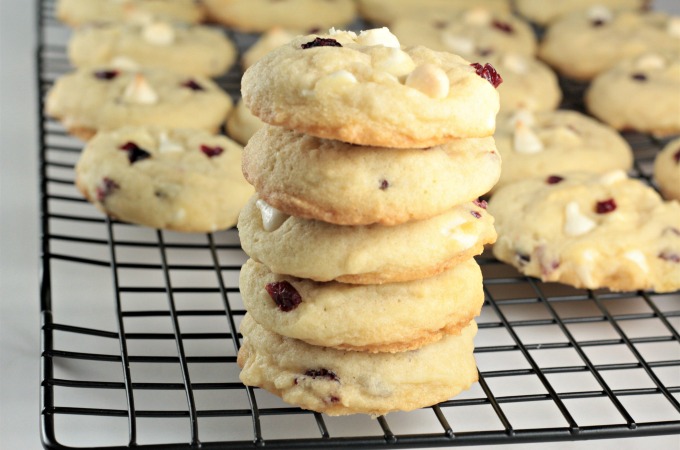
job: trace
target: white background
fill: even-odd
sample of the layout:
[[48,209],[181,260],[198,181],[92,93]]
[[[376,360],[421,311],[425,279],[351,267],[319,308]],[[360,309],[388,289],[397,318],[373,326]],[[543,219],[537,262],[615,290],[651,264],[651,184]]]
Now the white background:
[[[41,449],[39,437],[39,299],[38,287],[39,261],[37,136],[36,131],[36,102],[34,86],[34,29],[33,0],[0,0],[0,449]],[[680,436],[663,436],[650,438],[551,444],[517,445],[504,447],[539,449],[634,449],[639,448],[680,449]],[[657,8],[680,12],[680,1],[676,0],[657,1]]]

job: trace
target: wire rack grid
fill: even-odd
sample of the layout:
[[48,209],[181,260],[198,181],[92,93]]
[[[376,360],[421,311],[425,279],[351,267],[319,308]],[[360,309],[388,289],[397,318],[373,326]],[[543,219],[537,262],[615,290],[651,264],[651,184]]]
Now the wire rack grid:
[[[680,295],[579,290],[524,277],[486,254],[477,259],[483,268],[486,299],[475,344],[480,383],[456,398],[429,408],[372,419],[365,416],[329,417],[288,406],[266,392],[241,385],[235,358],[240,344],[237,328],[245,312],[238,291],[238,274],[244,259],[235,230],[204,235],[188,235],[148,229],[110,220],[86,203],[73,187],[74,166],[83,145],[66,134],[62,126],[39,113],[42,248],[41,303],[42,318],[41,391],[42,440],[45,448],[169,449],[304,448],[402,448],[572,440],[680,433],[680,334]],[[40,95],[39,111],[43,111],[43,97],[56,78],[70,69],[64,45],[69,32],[54,19],[54,0],[38,0],[37,82]],[[626,135],[636,151],[635,175],[650,182],[651,161],[662,143],[644,135]],[[234,71],[218,81],[234,96],[238,95],[240,72]],[[231,33],[242,49],[254,37]],[[565,86],[567,101],[577,98],[579,86]]]

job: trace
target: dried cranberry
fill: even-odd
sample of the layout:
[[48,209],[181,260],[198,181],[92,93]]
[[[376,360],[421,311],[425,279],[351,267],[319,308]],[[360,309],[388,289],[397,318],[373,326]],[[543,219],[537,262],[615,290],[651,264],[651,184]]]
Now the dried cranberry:
[[310,369],[306,371],[304,375],[315,379],[318,378],[325,378],[332,381],[339,381],[339,379],[333,371],[323,368],[320,369]]
[[674,153],[673,158],[676,164],[680,164],[680,148]]
[[673,227],[667,227],[663,230],[662,235],[669,233],[675,234],[676,236],[680,236],[680,229]]
[[647,81],[647,77],[645,74],[641,73],[635,73],[631,75],[631,77],[633,80],[642,82]]
[[330,38],[324,38],[316,37],[313,41],[306,43],[302,44],[302,49],[307,49],[315,47],[322,47],[326,46],[335,47],[343,47],[340,43],[334,39]]
[[508,23],[497,20],[493,20],[492,25],[495,28],[505,33],[509,34],[513,34],[514,30],[512,26]]
[[471,215],[478,219],[479,219],[483,216],[477,211],[473,210],[469,212],[471,213]]
[[128,158],[131,164],[132,164],[138,161],[146,159],[151,157],[151,154],[147,151],[141,148],[133,142],[128,142],[120,147],[120,149],[128,152]]
[[477,50],[477,54],[483,57],[486,57],[492,55],[494,52],[495,51],[491,48],[484,48],[486,49],[481,49]]
[[550,175],[550,176],[546,178],[545,182],[548,184],[555,184],[559,183],[564,180],[564,178],[560,176],[556,175]]
[[207,156],[211,158],[218,156],[223,153],[223,148],[218,146],[211,147],[207,145],[201,145],[200,150]]
[[107,177],[104,177],[101,184],[96,188],[97,200],[101,202],[105,201],[106,198],[116,190],[121,187],[113,180]]
[[437,29],[444,29],[449,24],[445,21],[435,21],[434,23],[433,21],[433,26]]
[[605,214],[614,211],[617,207],[615,200],[612,198],[606,200],[597,202],[595,208],[595,212],[598,214]]
[[194,80],[190,79],[184,82],[183,82],[181,86],[184,87],[188,88],[194,91],[203,91],[204,89],[203,87]]
[[485,200],[477,199],[473,201],[474,204],[483,209],[487,209],[488,204]]
[[473,63],[469,65],[476,69],[475,70],[476,74],[488,81],[496,88],[503,82],[502,78],[491,64],[487,63],[483,66],[479,63]]
[[332,396],[329,398],[329,402],[332,403],[336,403],[340,402],[340,398],[336,396]]
[[104,70],[100,71],[95,71],[94,74],[95,78],[103,80],[110,80],[115,78],[119,75],[119,71],[115,70]]
[[382,190],[386,190],[390,185],[390,184],[387,180],[383,179],[380,181],[380,185],[379,189]]
[[302,301],[301,297],[297,290],[287,281],[283,281],[277,282],[268,283],[265,287],[266,290],[281,311],[288,312],[297,308]]
[[603,26],[606,22],[604,20],[600,19],[595,19],[591,21],[591,25],[594,27],[599,27]]
[[664,250],[658,254],[658,257],[663,260],[672,262],[676,263],[680,263],[680,254],[673,252],[669,250]]

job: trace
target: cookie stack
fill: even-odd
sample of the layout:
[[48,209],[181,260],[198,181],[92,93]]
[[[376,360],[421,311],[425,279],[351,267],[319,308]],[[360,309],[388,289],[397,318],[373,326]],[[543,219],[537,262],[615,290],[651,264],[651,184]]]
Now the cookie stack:
[[245,339],[238,356],[243,383],[269,390],[291,404],[333,415],[360,413],[378,415],[397,410],[411,410],[448,399],[476,381],[477,373],[472,352],[476,325],[473,319],[479,313],[483,300],[481,272],[473,257],[496,239],[493,220],[478,197],[491,189],[500,175],[500,160],[492,136],[500,100],[494,88],[502,81],[492,67],[471,63],[457,56],[420,47],[401,48],[397,38],[384,28],[355,33],[331,30],[328,35],[300,36],[264,57],[246,72],[242,81],[244,104],[267,124],[251,138],[244,152],[243,172],[258,193],[241,212],[238,225],[243,248],[251,258],[241,271],[240,289],[248,313],[240,326]]

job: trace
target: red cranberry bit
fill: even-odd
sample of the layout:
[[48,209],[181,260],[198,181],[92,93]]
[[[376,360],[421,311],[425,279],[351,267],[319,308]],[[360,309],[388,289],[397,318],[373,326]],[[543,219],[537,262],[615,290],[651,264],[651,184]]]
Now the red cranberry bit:
[[494,52],[495,51],[491,48],[484,48],[486,49],[481,49],[477,50],[477,54],[483,57],[486,57],[492,55]]
[[663,230],[662,235],[668,234],[666,233],[671,233],[677,236],[680,236],[680,229],[673,227],[667,227]]
[[680,148],[674,153],[673,158],[676,164],[680,164]]
[[606,200],[597,202],[596,204],[595,211],[598,214],[605,214],[614,211],[617,207],[615,200],[612,198]]
[[326,46],[333,47],[342,47],[342,45],[334,39],[330,38],[324,38],[316,37],[313,41],[306,43],[302,44],[302,49],[307,49],[315,47],[322,47]]
[[325,378],[332,381],[339,381],[339,379],[333,371],[323,368],[320,369],[310,369],[306,371],[304,375],[315,379],[318,378]]
[[110,195],[116,190],[121,187],[114,181],[108,177],[104,177],[101,184],[96,188],[97,200],[101,202],[105,201],[106,198]]
[[138,146],[133,142],[128,142],[120,147],[120,149],[128,152],[128,158],[131,164],[132,164],[138,161],[146,159],[151,157],[151,154],[147,151],[143,149]]
[[433,26],[437,29],[444,29],[449,24],[445,21],[435,21],[434,23],[433,21]]
[[546,178],[545,182],[548,184],[555,184],[559,183],[564,180],[564,178],[560,176],[554,175],[552,175],[547,178]]
[[95,71],[94,74],[95,78],[102,80],[107,80],[107,81],[115,78],[119,75],[119,71],[115,70],[103,70],[101,71]]
[[301,297],[297,290],[287,281],[278,282],[268,283],[265,287],[266,290],[281,311],[285,312],[289,312],[297,308],[302,301]]
[[482,217],[481,213],[480,213],[476,211],[472,210],[471,212],[470,210],[471,215],[478,219],[480,219]]
[[187,88],[188,88],[194,91],[204,91],[204,88],[194,80],[190,79],[186,81],[180,86]]
[[488,205],[488,204],[485,200],[477,199],[473,201],[474,204],[481,208],[486,210]]
[[218,156],[223,153],[223,148],[222,148],[218,146],[211,147],[207,145],[201,145],[200,149],[204,154],[210,158],[212,158]]
[[631,78],[636,81],[642,82],[647,81],[647,77],[645,74],[641,73],[635,73],[631,75]]
[[514,30],[512,26],[508,23],[497,20],[493,20],[492,25],[495,28],[505,33],[509,34],[513,34]]
[[503,82],[502,76],[496,72],[495,68],[491,64],[487,63],[483,66],[479,63],[473,63],[469,64],[475,69],[476,74],[488,81],[496,88]]
[[379,190],[386,190],[390,185],[390,184],[387,180],[383,179],[380,182]]
[[669,250],[664,250],[658,254],[658,257],[663,260],[672,262],[676,263],[680,263],[680,254],[673,252]]
[[329,402],[332,403],[336,403],[340,402],[340,398],[336,396],[332,396],[329,398]]
[[594,27],[599,27],[603,26],[606,22],[604,20],[600,19],[596,19],[591,21],[591,25]]

